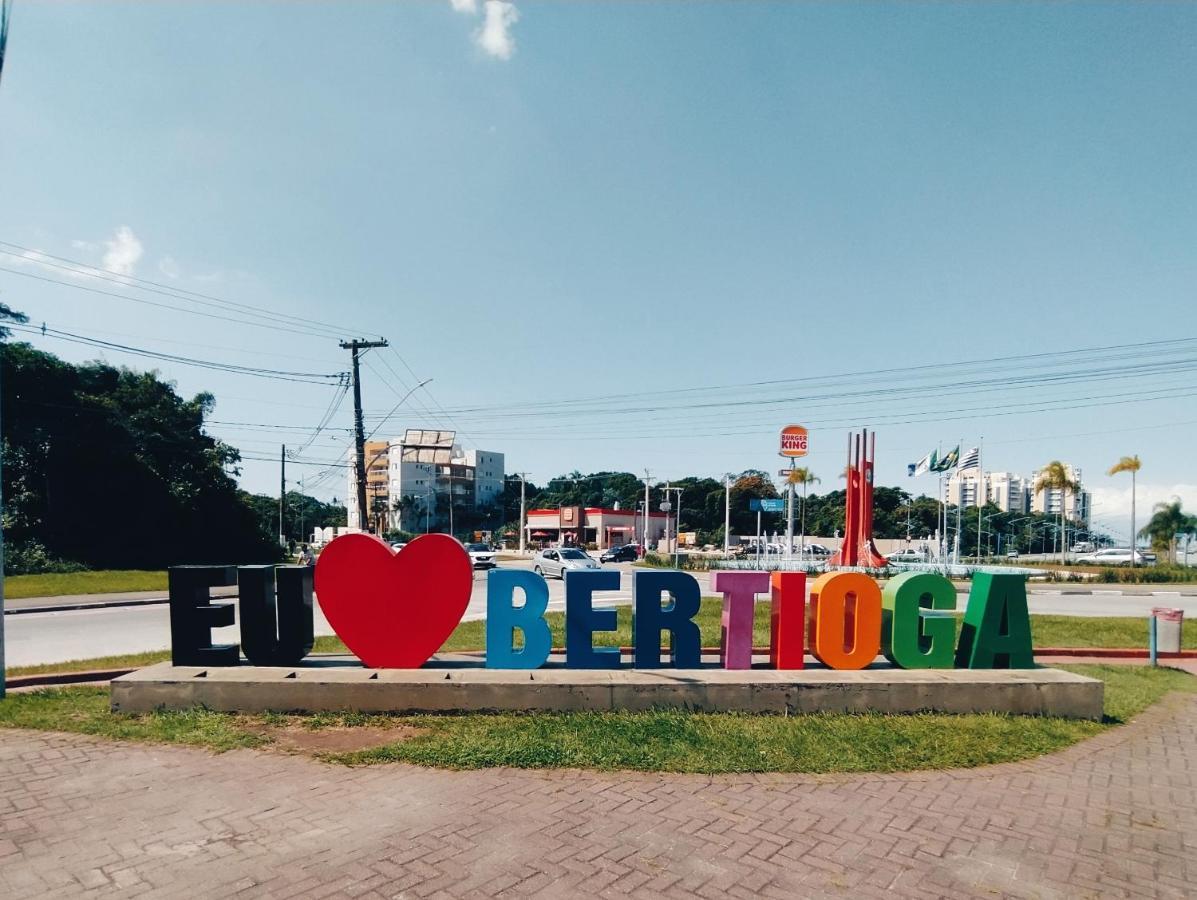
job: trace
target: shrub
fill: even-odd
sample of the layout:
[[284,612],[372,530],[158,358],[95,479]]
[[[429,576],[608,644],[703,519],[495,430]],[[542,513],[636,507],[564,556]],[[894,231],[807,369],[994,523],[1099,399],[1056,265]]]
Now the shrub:
[[49,554],[45,547],[36,541],[30,540],[7,545],[4,549],[4,574],[9,575],[63,573],[86,571],[88,567],[77,562],[55,558]]

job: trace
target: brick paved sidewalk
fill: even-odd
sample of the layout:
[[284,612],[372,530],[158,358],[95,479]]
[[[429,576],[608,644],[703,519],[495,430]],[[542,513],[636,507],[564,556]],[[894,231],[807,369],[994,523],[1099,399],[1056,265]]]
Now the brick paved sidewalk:
[[217,756],[191,749],[108,743],[83,737],[0,730],[0,896],[10,898],[103,895],[130,897],[391,897],[586,896],[791,898],[825,896],[1192,896],[1197,880],[1197,696],[1173,695],[1130,724],[1049,758],[981,769],[888,776],[671,776],[498,770],[458,773],[396,765],[349,769],[276,753],[243,751]]

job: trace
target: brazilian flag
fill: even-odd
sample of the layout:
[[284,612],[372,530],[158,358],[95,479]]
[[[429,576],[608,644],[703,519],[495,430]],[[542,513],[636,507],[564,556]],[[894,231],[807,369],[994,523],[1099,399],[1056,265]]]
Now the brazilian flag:
[[931,471],[938,472],[944,472],[953,470],[956,466],[959,459],[960,451],[959,445],[941,457],[938,457],[933,463],[931,467]]

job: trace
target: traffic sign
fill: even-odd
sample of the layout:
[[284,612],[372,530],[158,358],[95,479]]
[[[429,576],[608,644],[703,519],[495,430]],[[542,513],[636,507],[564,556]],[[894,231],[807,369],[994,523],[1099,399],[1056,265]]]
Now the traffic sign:
[[779,455],[783,457],[795,458],[807,455],[808,449],[808,432],[805,427],[798,425],[788,425],[780,431],[780,444]]

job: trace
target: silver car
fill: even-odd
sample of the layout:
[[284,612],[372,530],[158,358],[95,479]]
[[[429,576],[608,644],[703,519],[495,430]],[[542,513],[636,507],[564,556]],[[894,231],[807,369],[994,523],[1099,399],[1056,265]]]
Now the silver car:
[[534,572],[545,577],[552,576],[563,578],[566,570],[598,569],[602,567],[599,563],[582,550],[575,548],[547,548],[538,552],[534,559]]

